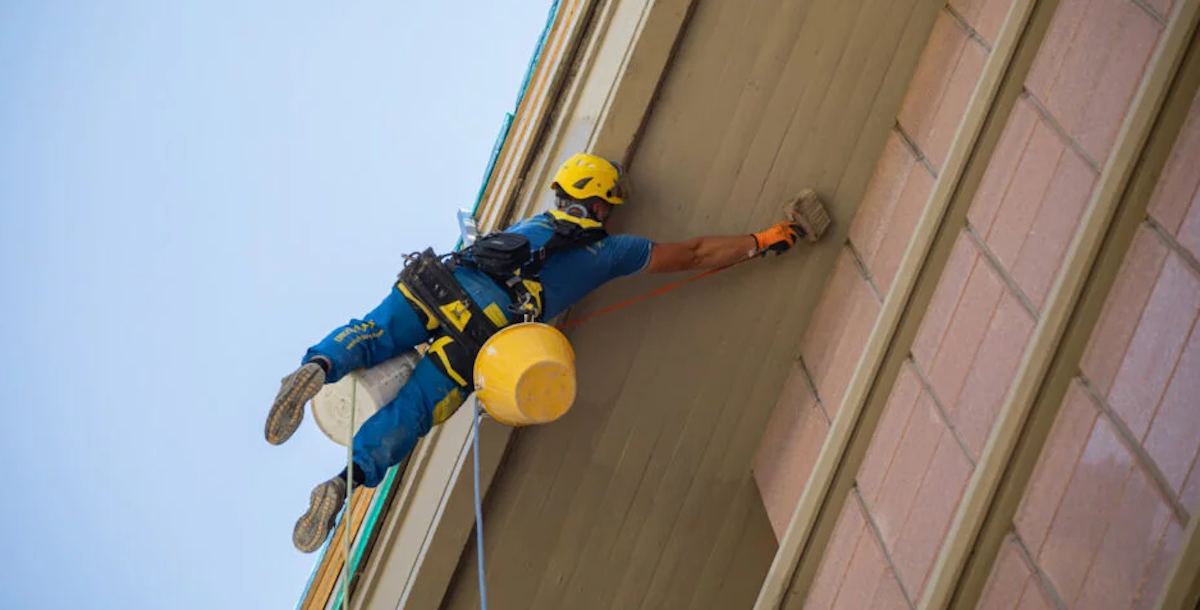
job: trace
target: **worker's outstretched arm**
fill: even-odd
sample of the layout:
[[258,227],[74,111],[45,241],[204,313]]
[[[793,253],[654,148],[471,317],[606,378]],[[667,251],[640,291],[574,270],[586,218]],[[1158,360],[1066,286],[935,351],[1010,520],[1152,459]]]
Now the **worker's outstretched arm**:
[[781,222],[764,231],[751,235],[729,236],[702,236],[679,242],[654,244],[646,271],[648,273],[663,273],[705,269],[725,266],[766,251],[784,252],[791,247],[802,233],[800,225],[788,222]]

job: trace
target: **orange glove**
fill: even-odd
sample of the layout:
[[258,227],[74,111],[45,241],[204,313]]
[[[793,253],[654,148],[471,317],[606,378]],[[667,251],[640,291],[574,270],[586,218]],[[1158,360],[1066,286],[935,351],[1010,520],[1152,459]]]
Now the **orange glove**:
[[764,253],[771,251],[781,254],[791,248],[804,233],[800,224],[792,222],[780,222],[766,230],[753,234],[758,251]]

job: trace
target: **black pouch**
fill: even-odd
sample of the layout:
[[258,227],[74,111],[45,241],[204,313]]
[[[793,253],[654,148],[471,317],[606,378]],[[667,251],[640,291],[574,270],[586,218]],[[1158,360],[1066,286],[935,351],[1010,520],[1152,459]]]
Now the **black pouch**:
[[516,233],[493,233],[478,238],[471,246],[470,253],[474,266],[485,273],[493,276],[505,278],[514,274],[531,260],[531,246],[527,237]]

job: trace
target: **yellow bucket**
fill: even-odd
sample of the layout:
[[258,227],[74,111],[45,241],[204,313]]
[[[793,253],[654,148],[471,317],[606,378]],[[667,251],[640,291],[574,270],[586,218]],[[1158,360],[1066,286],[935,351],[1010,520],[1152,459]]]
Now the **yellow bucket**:
[[572,347],[564,335],[553,327],[540,323],[520,323],[503,328],[485,343],[476,360],[474,370],[476,396],[487,412],[496,420],[507,425],[520,426],[552,422],[563,416],[573,404],[576,392],[575,357]]

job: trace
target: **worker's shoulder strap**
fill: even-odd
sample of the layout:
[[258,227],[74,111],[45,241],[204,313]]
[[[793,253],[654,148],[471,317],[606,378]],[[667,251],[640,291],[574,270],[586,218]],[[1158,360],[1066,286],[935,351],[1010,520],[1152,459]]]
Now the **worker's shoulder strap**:
[[453,265],[462,265],[484,272],[504,287],[512,298],[515,308],[527,311],[523,307],[531,305],[537,310],[537,320],[545,309],[539,276],[546,262],[553,256],[559,253],[592,245],[608,236],[601,223],[590,219],[574,217],[560,211],[551,211],[544,214],[553,229],[553,235],[539,248],[533,251],[528,237],[520,233],[512,232],[491,233],[477,238],[467,250],[452,254]]
[[589,246],[606,238],[608,234],[601,223],[591,219],[575,217],[560,211],[552,210],[545,214],[551,221],[554,233],[541,248],[531,253],[530,261],[522,269],[522,274],[527,278],[537,277],[549,258],[558,253]]
[[512,276],[519,275],[526,280],[535,280],[550,257],[565,251],[586,247],[604,239],[608,236],[601,223],[590,219],[574,217],[558,211],[544,213],[552,228],[554,234],[539,248],[533,251],[528,237],[520,233],[508,232],[491,233],[478,238],[467,251],[453,255],[456,264],[462,264],[483,271],[503,283],[508,283]]

